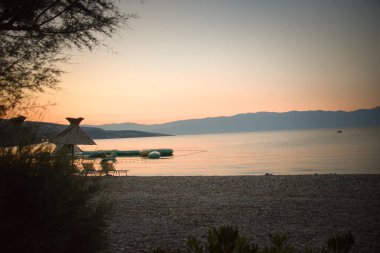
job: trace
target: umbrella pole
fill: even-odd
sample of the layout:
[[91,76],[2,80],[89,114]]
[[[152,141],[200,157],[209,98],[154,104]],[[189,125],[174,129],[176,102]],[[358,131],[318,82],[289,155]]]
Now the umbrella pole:
[[74,144],[71,144],[71,148],[72,158],[72,169],[74,169]]

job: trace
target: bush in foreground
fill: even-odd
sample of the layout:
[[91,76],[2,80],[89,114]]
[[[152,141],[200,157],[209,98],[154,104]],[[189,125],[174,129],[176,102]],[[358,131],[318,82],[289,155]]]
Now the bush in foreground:
[[[203,243],[199,240],[193,237],[189,237],[187,246],[189,247],[186,252],[191,253],[271,253],[293,253],[297,252],[288,242],[290,236],[287,234],[277,234],[279,233],[269,234],[271,245],[260,249],[256,243],[250,243],[246,237],[240,235],[237,229],[230,226],[220,226],[222,227],[209,229],[207,237],[207,242]],[[344,234],[338,234],[334,236],[327,241],[327,248],[320,250],[306,249],[299,252],[308,253],[348,253],[354,244],[355,240],[352,234],[349,232]],[[181,253],[181,250],[177,249],[163,249],[160,248],[153,250],[153,253]]]
[[0,225],[1,231],[0,242],[1,252],[96,252],[106,248],[105,222],[104,218],[108,208],[108,204],[99,194],[100,187],[99,179],[75,176],[75,171],[68,160],[63,158],[52,159],[41,152],[22,151],[16,155],[9,152],[2,152],[0,156]]

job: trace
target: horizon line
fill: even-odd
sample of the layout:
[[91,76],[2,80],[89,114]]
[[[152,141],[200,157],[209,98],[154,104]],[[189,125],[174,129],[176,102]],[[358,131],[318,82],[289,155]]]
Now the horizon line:
[[127,124],[148,125],[158,125],[176,122],[186,121],[193,120],[199,120],[215,118],[223,118],[232,117],[240,115],[250,114],[265,113],[275,113],[280,114],[292,112],[354,112],[362,110],[372,110],[378,108],[380,108],[380,104],[379,106],[368,108],[361,108],[353,110],[323,110],[319,109],[311,110],[293,110],[281,112],[267,111],[248,112],[229,115],[214,116],[210,116],[201,118],[192,118],[182,119],[164,122],[162,123],[154,123],[148,124],[132,122],[109,123],[97,124],[83,124],[83,126],[94,126],[115,125]]

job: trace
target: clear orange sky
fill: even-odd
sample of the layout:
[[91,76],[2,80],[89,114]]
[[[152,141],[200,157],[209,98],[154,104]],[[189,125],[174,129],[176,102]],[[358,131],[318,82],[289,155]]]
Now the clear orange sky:
[[129,21],[129,26],[110,39],[104,40],[110,48],[99,48],[92,52],[72,52],[71,63],[62,66],[67,73],[62,76],[61,91],[44,93],[40,98],[41,103],[49,101],[58,104],[47,108],[43,121],[64,123],[67,116],[85,118],[84,124],[115,123],[119,122],[158,123],[182,119],[199,118],[262,111],[317,110],[353,110],[361,108],[371,108],[380,105],[380,14],[380,2],[375,0],[315,0],[298,1],[294,0],[234,0],[152,0],[121,1],[121,8],[128,12],[137,12],[140,18]]

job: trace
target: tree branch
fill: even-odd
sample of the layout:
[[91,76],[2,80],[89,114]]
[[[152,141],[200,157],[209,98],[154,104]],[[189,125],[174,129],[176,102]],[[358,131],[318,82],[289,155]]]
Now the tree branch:
[[37,16],[35,19],[34,24],[37,25],[38,21],[42,16],[43,15],[50,9],[60,2],[60,0],[56,0],[58,1],[53,2],[51,5],[46,8],[39,14]]
[[49,18],[41,23],[37,25],[40,27],[44,25],[49,22],[50,22],[60,16],[64,13],[68,11],[74,4],[75,3],[79,1],[80,0],[76,0],[71,3],[65,8],[61,11],[57,13],[57,14],[50,18]]

